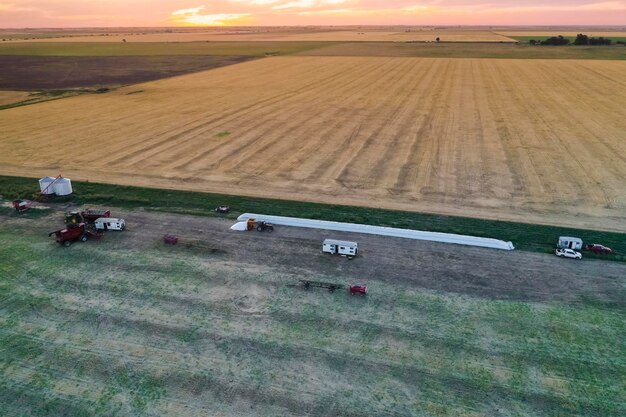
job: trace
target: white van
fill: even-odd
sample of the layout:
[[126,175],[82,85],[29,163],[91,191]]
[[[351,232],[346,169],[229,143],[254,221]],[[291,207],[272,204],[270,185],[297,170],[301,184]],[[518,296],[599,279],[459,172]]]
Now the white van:
[[351,258],[357,255],[358,249],[358,244],[355,242],[335,240],[333,239],[325,239],[323,243],[322,252],[326,253],[342,255]]
[[124,230],[126,226],[125,224],[125,220],[120,218],[113,218],[103,217],[95,220],[95,228],[98,230]]

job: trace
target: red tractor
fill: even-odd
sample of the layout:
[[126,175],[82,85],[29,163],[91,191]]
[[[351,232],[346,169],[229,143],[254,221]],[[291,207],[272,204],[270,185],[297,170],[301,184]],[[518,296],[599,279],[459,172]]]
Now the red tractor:
[[83,223],[76,223],[63,229],[49,233],[49,236],[55,235],[56,242],[64,246],[68,247],[75,241],[86,242],[90,238],[100,239],[103,236]]

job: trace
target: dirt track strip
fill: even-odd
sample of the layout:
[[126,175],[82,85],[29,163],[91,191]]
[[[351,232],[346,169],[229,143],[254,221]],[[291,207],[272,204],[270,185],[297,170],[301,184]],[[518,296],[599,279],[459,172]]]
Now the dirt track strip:
[[[42,175],[61,171],[70,178],[157,187],[176,188],[435,212],[603,229],[625,230],[626,194],[626,87],[622,75],[626,70],[626,63],[609,61],[574,61],[308,57],[272,58],[126,88],[107,95],[74,98],[0,112],[0,173],[24,175]],[[76,146],[88,139],[104,147]]]

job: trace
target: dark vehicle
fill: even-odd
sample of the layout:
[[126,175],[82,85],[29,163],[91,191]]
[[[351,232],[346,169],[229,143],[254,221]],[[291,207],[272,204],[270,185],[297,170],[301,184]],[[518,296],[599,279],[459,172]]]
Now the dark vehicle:
[[230,207],[228,206],[219,206],[215,208],[215,212],[220,213],[228,213],[230,211]]
[[585,249],[594,253],[599,254],[611,254],[614,252],[611,248],[604,246],[600,244],[589,244],[585,246]]
[[264,222],[265,221],[262,221],[258,222],[256,227],[257,231],[261,232],[266,231],[271,233],[274,229],[274,227],[272,224]]
[[164,235],[163,239],[164,243],[168,244],[175,245],[178,243],[178,239],[176,236],[167,234],[169,235]]

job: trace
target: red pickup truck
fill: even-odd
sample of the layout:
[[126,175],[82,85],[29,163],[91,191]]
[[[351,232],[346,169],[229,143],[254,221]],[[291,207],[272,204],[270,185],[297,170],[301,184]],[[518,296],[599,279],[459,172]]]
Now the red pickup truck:
[[600,244],[589,244],[585,246],[585,249],[594,253],[599,254],[611,254],[614,252],[611,248],[604,246]]

